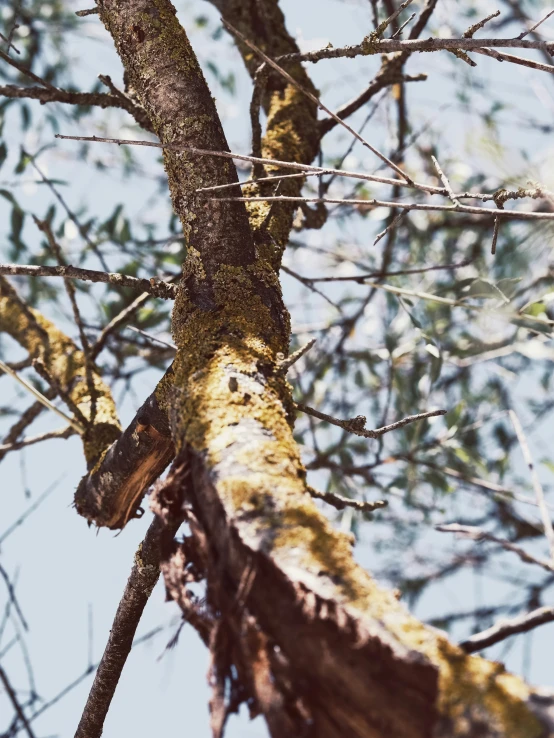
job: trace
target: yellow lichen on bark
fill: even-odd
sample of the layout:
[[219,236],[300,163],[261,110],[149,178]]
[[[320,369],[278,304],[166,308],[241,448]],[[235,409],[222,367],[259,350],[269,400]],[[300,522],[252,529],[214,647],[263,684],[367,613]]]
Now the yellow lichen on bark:
[[[86,380],[85,357],[82,351],[77,348],[73,341],[37,310],[25,306],[7,280],[0,276],[0,331],[9,335],[27,351],[31,359],[41,362],[48,374],[78,408],[86,420],[90,420],[91,408],[91,394]],[[93,464],[113,441],[120,435],[121,430],[114,401],[109,388],[102,380],[96,369],[92,375],[96,400],[96,410],[93,424],[87,428],[83,438],[85,456],[89,466]]]

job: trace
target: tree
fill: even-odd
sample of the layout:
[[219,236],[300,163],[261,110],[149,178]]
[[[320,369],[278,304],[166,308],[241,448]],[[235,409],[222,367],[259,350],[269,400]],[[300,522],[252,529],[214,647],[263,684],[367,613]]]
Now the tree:
[[[120,529],[137,516],[146,493],[172,461],[167,477],[156,484],[149,500],[155,517],[139,550],[76,736],[99,736],[142,611],[161,569],[168,593],[211,651],[211,719],[214,736],[222,735],[228,714],[246,701],[253,715],[262,713],[272,736],[543,736],[553,734],[552,700],[494,662],[470,654],[496,640],[554,619],[553,608],[542,608],[457,646],[443,631],[417,620],[391,590],[381,587],[354,558],[352,536],[333,525],[314,497],[369,517],[385,504],[351,499],[355,476],[391,495],[401,488],[406,505],[376,518],[414,544],[418,534],[402,519],[412,508],[431,516],[436,500],[415,489],[421,478],[435,493],[448,491],[447,476],[492,492],[482,510],[442,529],[498,546],[553,573],[552,561],[521,547],[545,533],[554,554],[552,523],[537,474],[532,476],[542,527],[524,517],[509,489],[467,471],[482,464],[483,439],[474,410],[508,409],[496,429],[499,446],[508,447],[517,438],[533,473],[527,440],[503,383],[482,382],[473,367],[478,358],[519,352],[530,360],[553,330],[544,288],[552,282],[551,269],[534,274],[515,250],[521,240],[553,219],[551,193],[540,183],[509,190],[502,181],[492,188],[483,173],[469,175],[460,193],[451,182],[439,151],[426,149],[408,123],[407,87],[424,76],[407,74],[406,65],[421,52],[452,53],[456,64],[475,66],[475,54],[549,73],[554,45],[542,41],[537,28],[509,38],[474,36],[499,15],[475,16],[471,27],[447,38],[426,36],[438,2],[428,0],[410,17],[407,3],[371,3],[375,28],[356,46],[301,53],[276,0],[213,0],[253,80],[252,135],[251,178],[241,183],[206,78],[170,0],[102,0],[94,9],[112,39],[124,69],[125,92],[104,76],[107,91],[78,92],[60,88],[61,62],[37,77],[30,66],[43,63],[39,41],[32,33],[21,64],[10,51],[15,37],[7,28],[3,58],[19,82],[0,87],[5,109],[16,99],[75,105],[77,121],[95,107],[123,109],[150,136],[142,143],[161,149],[173,210],[182,230],[184,268],[157,278],[165,259],[153,249],[150,274],[138,266],[139,245],[117,212],[101,226],[83,221],[61,202],[103,271],[69,265],[60,246],[53,209],[36,222],[49,247],[37,265],[0,265],[2,275],[63,277],[81,347],[42,312],[41,303],[61,299],[47,286],[25,298],[5,276],[0,281],[0,330],[23,346],[28,357],[10,370],[18,376],[29,367],[41,378],[40,403],[52,409],[55,396],[64,401],[67,426],[47,437],[80,434],[88,469],[75,494],[75,507],[92,525]],[[341,295],[330,345],[312,360],[309,344],[289,354],[291,326],[278,275],[293,232],[322,227],[337,203],[351,220],[387,208],[377,269],[370,275],[359,269],[345,278],[370,287],[350,312],[348,292]],[[174,300],[171,321],[176,354],[154,390],[122,432],[110,385],[140,346],[116,340],[117,329],[151,297]],[[310,75],[310,62],[371,56],[381,56],[381,67],[364,91],[335,113],[323,106]],[[347,121],[360,110],[389,96],[396,102],[398,139],[387,156]],[[95,342],[78,306],[74,279],[105,282],[122,297]],[[381,427],[369,431],[365,416],[355,415],[356,390],[322,412],[310,406],[326,373],[336,373],[346,388],[376,386],[373,413]],[[385,166],[385,173],[347,172],[332,156],[315,166],[327,136],[341,129]],[[382,293],[383,349],[377,358],[351,336]],[[123,276],[109,272],[101,249],[102,230],[133,257]],[[446,276],[433,294],[383,279],[432,269]],[[499,264],[493,278],[456,276],[470,255],[484,270],[484,250],[491,243]],[[12,255],[23,255],[23,211],[12,193],[2,191],[12,206]],[[25,443],[19,438],[41,409],[34,403],[6,437],[3,454]],[[300,450],[314,443],[308,469],[327,470],[325,493],[310,486]],[[402,590],[415,597],[433,577],[395,572]],[[446,411],[420,407],[433,388],[450,410],[440,433],[430,421]],[[483,313],[503,321],[502,337],[490,343],[484,323],[466,318]],[[27,718],[4,670],[0,676],[16,710],[15,725],[25,727]],[[172,350],[147,347],[145,362],[164,369]],[[381,465],[403,460],[406,468],[385,484],[376,477]],[[296,411],[327,423],[322,436],[312,424],[294,433]],[[438,570],[437,580],[462,567],[472,553],[464,553]],[[397,451],[383,458],[383,435],[405,427],[396,437]],[[513,48],[539,50],[546,61],[525,60],[511,53]],[[59,135],[98,147],[121,139]],[[527,19],[522,4],[506,1],[510,21]],[[317,279],[283,269],[318,295]],[[35,155],[22,150],[18,171],[38,166]],[[301,362],[295,401],[286,373]],[[159,309],[143,327],[161,326],[168,313]],[[97,356],[109,344],[112,364],[100,368]],[[508,473],[505,459],[489,454],[498,474]],[[307,176],[318,175],[319,191],[305,190]],[[532,277],[522,288],[513,280],[527,269]],[[326,194],[337,176],[344,177],[334,198]],[[391,189],[391,197],[372,194],[377,185]],[[375,441],[374,461],[368,462],[368,439]],[[409,267],[427,249],[425,266]],[[535,596],[549,584],[531,582]],[[443,261],[450,250],[466,259]],[[55,194],[58,183],[40,174]],[[393,402],[399,421],[389,422]],[[201,598],[190,583],[206,587]],[[419,148],[410,154],[410,133]],[[185,539],[174,538],[184,522]],[[498,519],[501,531],[486,529]],[[454,370],[442,370],[445,356]],[[505,429],[511,418],[516,436]]]

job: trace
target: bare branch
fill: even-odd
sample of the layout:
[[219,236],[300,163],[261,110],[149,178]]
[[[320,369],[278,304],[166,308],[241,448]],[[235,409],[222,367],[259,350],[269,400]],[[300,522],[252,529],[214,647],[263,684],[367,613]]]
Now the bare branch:
[[554,607],[545,606],[536,609],[531,612],[509,620],[502,620],[486,630],[476,634],[461,642],[459,645],[466,653],[473,653],[480,651],[506,639],[513,635],[527,632],[541,625],[554,621]]
[[553,11],[548,12],[545,16],[534,25],[521,33],[517,38],[521,41],[526,36],[533,32],[549,18],[554,14],[554,9]]
[[0,444],[0,450],[1,454],[11,451],[19,450],[28,446],[36,444],[47,440],[56,439],[66,439],[78,432],[71,425],[57,430],[47,432],[34,436],[24,438],[20,440],[9,443]]
[[[209,150],[180,145],[165,144],[144,140],[123,139],[92,136],[75,136],[56,134],[55,138],[64,140],[83,141],[94,143],[109,143],[119,145],[131,145],[166,149],[176,151],[184,151],[201,156],[212,156],[270,165],[317,174],[331,174],[338,176],[402,187],[413,187],[429,194],[448,196],[447,189],[416,182],[412,182],[370,174],[310,165],[299,163],[251,156],[234,152]],[[493,193],[482,193],[468,192],[455,194],[458,199],[469,198],[479,199],[483,201],[494,201],[499,192],[508,192],[503,189]],[[512,199],[529,196],[535,199],[549,196],[548,191],[538,188],[529,191],[520,188]],[[364,199],[363,204],[367,205],[372,202]],[[312,202],[311,201],[300,197],[301,201]],[[338,199],[339,203],[348,201]],[[240,186],[238,182],[232,186]],[[395,202],[394,207],[400,207]],[[361,201],[351,201],[357,203]],[[492,214],[492,210],[487,213]]]
[[487,22],[500,15],[500,9],[485,18],[469,27],[463,34],[463,38],[472,38],[476,32],[485,26]]
[[509,415],[521,448],[524,459],[528,467],[544,527],[544,531],[548,542],[553,563],[554,563],[554,530],[550,514],[545,501],[544,492],[536,471],[526,437],[518,417],[513,409],[509,409]]
[[33,386],[15,372],[6,364],[0,360],[0,369],[8,374],[18,382],[29,392],[36,397],[38,401],[42,403],[45,407],[58,415],[66,421],[79,435],[83,435],[85,432],[84,428],[76,421],[68,416],[60,410],[49,400]]
[[507,540],[499,538],[475,526],[467,526],[456,524],[449,524],[436,526],[436,530],[440,532],[447,532],[457,534],[468,537],[476,541],[486,541],[497,544],[506,550],[516,554],[523,562],[534,565],[537,565],[551,573],[554,572],[554,564],[546,560],[536,558],[520,547]]
[[140,295],[109,322],[104,328],[91,348],[91,356],[95,359],[104,347],[109,336],[136,312],[147,300],[151,298],[151,293],[145,292]]
[[28,738],[35,738],[35,735],[25,714],[23,709],[18,700],[15,692],[5,672],[0,665],[0,680],[3,685],[7,695],[27,734]]
[[164,299],[175,299],[177,286],[158,278],[138,278],[122,274],[79,268],[71,265],[49,266],[6,264],[0,264],[0,274],[14,276],[19,275],[37,277],[61,277],[65,279],[75,279],[97,283],[110,284],[117,287],[126,287],[146,292],[150,295]]
[[233,35],[237,37],[264,60],[266,63],[281,74],[287,81],[298,89],[315,104],[329,115],[353,135],[363,146],[367,148],[409,183],[413,182],[406,173],[387,157],[370,144],[354,129],[329,109],[314,95],[305,87],[296,80],[287,72],[236,29],[223,19],[223,24]]
[[307,489],[310,495],[315,498],[320,499],[336,508],[338,510],[342,510],[346,508],[352,508],[361,512],[371,512],[386,507],[389,503],[385,500],[380,500],[372,502],[361,501],[345,497],[334,493],[326,492],[321,492],[308,485]]
[[313,338],[309,341],[302,347],[286,358],[283,359],[279,364],[279,370],[284,373],[303,356],[315,345],[317,339]]
[[281,62],[296,61],[308,61],[314,63],[325,59],[348,58],[353,58],[357,56],[377,55],[402,51],[411,52],[432,52],[442,50],[456,51],[455,50],[473,51],[486,48],[519,48],[544,50],[551,55],[554,51],[554,44],[541,41],[526,41],[515,38],[505,39],[444,38],[410,39],[406,40],[396,39],[388,39],[372,40],[368,36],[361,44],[352,46],[332,48],[326,48],[298,54],[289,54],[278,57],[277,61]]
[[77,11],[75,11],[75,15],[79,17],[85,17],[99,13],[99,7],[95,7],[93,8]]
[[182,521],[182,517],[177,516],[167,526],[157,517],[152,521],[143,541],[139,546],[135,556],[134,564],[116,613],[105,650],[101,660],[74,738],[100,738],[104,722],[122,671],[132,647],[134,637],[145,606],[159,577],[163,540],[174,536]]
[[377,27],[370,35],[371,38],[377,39],[382,36],[388,27],[395,21],[405,8],[409,6],[413,0],[405,0],[391,15],[380,24]]
[[302,412],[339,427],[348,432],[361,437],[375,439],[387,433],[401,428],[409,424],[433,417],[441,416],[446,414],[447,410],[439,410],[431,411],[409,416],[393,423],[374,430],[369,430],[365,429],[366,420],[365,416],[358,416],[355,418],[347,420],[341,420],[328,415],[312,408],[301,403],[295,403],[296,408]]

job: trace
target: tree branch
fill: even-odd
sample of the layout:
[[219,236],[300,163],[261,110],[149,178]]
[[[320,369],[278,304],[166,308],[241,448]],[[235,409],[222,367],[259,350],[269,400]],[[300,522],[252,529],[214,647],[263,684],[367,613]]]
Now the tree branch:
[[43,277],[61,277],[65,279],[74,279],[96,283],[103,283],[118,287],[126,287],[145,292],[150,295],[164,299],[175,299],[177,291],[177,286],[154,277],[149,279],[143,278],[138,278],[118,273],[112,273],[75,267],[71,265],[49,266],[39,265],[0,264],[0,275]]
[[468,653],[474,653],[480,651],[504,640],[514,635],[527,632],[541,625],[554,621],[554,607],[544,606],[537,609],[531,612],[509,620],[502,620],[486,630],[473,635],[459,644],[461,649]]
[[136,631],[146,604],[159,578],[162,553],[177,531],[182,519],[176,515],[168,527],[156,516],[150,525],[143,541],[139,546],[134,558],[134,564],[126,585],[111,628],[109,637],[74,738],[99,738],[102,734],[104,722],[125,663],[131,650]]

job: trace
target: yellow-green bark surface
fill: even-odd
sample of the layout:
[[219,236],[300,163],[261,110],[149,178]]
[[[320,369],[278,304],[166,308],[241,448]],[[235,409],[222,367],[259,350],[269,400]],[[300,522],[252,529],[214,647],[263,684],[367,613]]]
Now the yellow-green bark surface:
[[[78,408],[86,420],[90,420],[91,412],[91,395],[86,379],[86,365],[84,353],[76,347],[73,341],[37,310],[25,306],[7,280],[0,276],[0,332],[7,333],[27,351],[31,359],[40,361],[48,373]],[[97,370],[92,373],[96,398],[96,409],[93,424],[87,428],[83,438],[85,457],[90,467],[105,450],[120,434],[121,430],[114,401],[109,388],[102,380]]]

